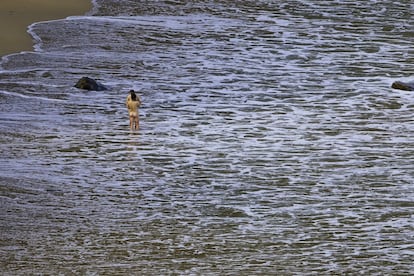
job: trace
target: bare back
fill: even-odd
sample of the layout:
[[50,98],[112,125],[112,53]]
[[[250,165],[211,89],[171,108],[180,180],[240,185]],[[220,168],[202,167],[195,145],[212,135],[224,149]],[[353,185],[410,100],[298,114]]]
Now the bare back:
[[131,90],[126,100],[126,104],[128,111],[130,122],[130,128],[133,129],[138,129],[139,127],[139,116],[138,109],[141,104],[141,99],[137,96],[133,90]]
[[127,105],[128,111],[130,116],[136,117],[138,114],[138,107],[139,107],[141,103],[138,99],[137,101],[129,100],[131,101],[127,101]]

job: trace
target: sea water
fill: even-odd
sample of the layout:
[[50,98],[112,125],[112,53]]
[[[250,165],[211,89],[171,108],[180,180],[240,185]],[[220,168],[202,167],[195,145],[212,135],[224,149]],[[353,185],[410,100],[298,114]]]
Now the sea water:
[[[342,274],[401,275],[414,271],[414,120],[414,94],[389,88],[394,80],[413,80],[413,4],[409,1],[180,1],[96,0],[92,11],[88,15],[32,24],[29,29],[35,41],[34,51],[2,57],[0,76],[0,165],[1,275],[51,274],[78,275],[298,275]],[[139,131],[130,131],[125,99],[130,89],[135,89],[142,99]],[[110,90],[97,92],[78,90],[73,86],[82,75],[94,78],[107,86]]]

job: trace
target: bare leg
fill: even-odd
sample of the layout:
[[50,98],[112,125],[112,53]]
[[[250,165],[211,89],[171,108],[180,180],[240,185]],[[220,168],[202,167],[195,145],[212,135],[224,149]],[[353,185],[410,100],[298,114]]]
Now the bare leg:
[[138,130],[139,128],[139,118],[137,115],[135,118],[135,129]]
[[129,117],[130,121],[130,129],[133,129],[133,117],[131,116]]

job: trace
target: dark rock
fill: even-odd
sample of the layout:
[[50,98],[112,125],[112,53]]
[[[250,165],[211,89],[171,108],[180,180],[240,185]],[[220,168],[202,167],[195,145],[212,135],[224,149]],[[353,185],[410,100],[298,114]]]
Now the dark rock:
[[414,83],[412,82],[408,83],[399,81],[395,81],[392,85],[391,87],[395,89],[403,90],[408,91],[414,91]]
[[53,78],[53,74],[50,72],[44,72],[41,76],[44,78]]
[[107,90],[107,87],[106,87],[102,84],[98,82],[93,79],[87,77],[83,77],[76,83],[75,87],[81,89],[87,90],[100,91]]

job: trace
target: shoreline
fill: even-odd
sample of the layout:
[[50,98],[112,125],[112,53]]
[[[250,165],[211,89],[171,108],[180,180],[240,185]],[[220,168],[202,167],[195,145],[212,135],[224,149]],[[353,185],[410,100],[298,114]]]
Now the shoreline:
[[0,57],[7,55],[24,51],[34,51],[34,44],[33,39],[28,32],[28,27],[33,23],[52,20],[63,19],[69,16],[83,15],[92,10],[93,5],[91,0],[73,0],[67,1],[45,0],[1,0],[0,5]]

